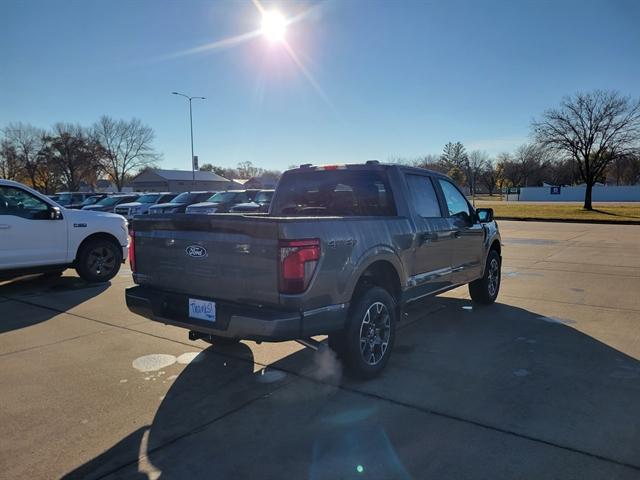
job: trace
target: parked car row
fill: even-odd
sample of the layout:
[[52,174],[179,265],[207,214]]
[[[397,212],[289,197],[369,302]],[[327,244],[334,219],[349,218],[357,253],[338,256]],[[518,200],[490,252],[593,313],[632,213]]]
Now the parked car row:
[[159,193],[149,193],[141,195],[134,201],[125,203],[121,203],[116,206],[114,212],[123,216],[128,219],[130,219],[136,215],[149,213],[149,209],[153,206],[159,204],[163,204],[171,201],[179,194],[167,192],[163,192]]
[[232,190],[230,191],[202,191],[177,193],[167,192],[157,192],[129,194],[94,193],[80,192],[63,192],[48,197],[65,208],[116,213],[130,220],[136,215],[168,213],[190,213],[205,214],[235,212],[267,212],[274,190]]
[[172,200],[170,202],[157,204],[149,208],[149,214],[176,213],[185,213],[186,208],[190,205],[206,200],[216,192],[206,191],[198,191],[196,192],[184,192],[178,195]]

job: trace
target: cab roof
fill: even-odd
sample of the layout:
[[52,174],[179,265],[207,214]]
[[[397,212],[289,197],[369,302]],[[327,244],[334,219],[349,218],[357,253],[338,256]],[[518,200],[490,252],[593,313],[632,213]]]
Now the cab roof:
[[314,171],[348,170],[386,170],[394,168],[407,172],[412,172],[418,174],[426,174],[446,178],[446,174],[432,170],[419,167],[397,164],[382,163],[376,160],[370,160],[364,163],[348,164],[333,164],[323,165],[303,164],[296,168],[289,170],[285,173],[291,172]]

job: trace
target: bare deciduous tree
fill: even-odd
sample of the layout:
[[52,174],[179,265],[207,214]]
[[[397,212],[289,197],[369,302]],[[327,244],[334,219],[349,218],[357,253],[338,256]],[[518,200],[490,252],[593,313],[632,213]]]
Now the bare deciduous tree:
[[7,139],[3,139],[0,145],[0,178],[11,180],[18,180],[21,172],[21,168],[16,149]]
[[640,154],[628,154],[618,156],[614,159],[607,172],[608,176],[614,181],[616,185],[634,185],[640,181]]
[[597,90],[589,93],[579,93],[563,99],[559,108],[547,110],[539,121],[532,122],[533,133],[540,145],[571,156],[575,161],[580,175],[586,185],[584,208],[592,211],[592,187],[604,173],[609,164],[617,157],[629,153],[640,141],[640,99],[634,101],[615,92]]
[[5,140],[14,150],[17,156],[16,159],[19,165],[20,170],[29,181],[34,188],[42,188],[40,180],[44,167],[41,155],[41,151],[45,142],[45,131],[31,125],[20,123],[14,123],[8,125],[4,130]]
[[573,163],[572,159],[558,159],[558,160],[551,162],[544,171],[545,175],[545,180],[554,185],[572,185],[574,180],[573,175]]
[[479,178],[482,183],[486,188],[491,197],[498,186],[501,180],[502,176],[502,166],[498,163],[492,160],[488,160],[485,167],[481,173]]
[[64,186],[70,191],[79,191],[81,181],[90,184],[95,184],[99,167],[99,147],[90,137],[89,132],[79,125],[58,123],[53,126],[53,132],[45,137],[46,141],[41,154],[47,165],[59,175]]
[[482,172],[486,167],[489,162],[489,158],[486,152],[476,150],[469,153],[466,164],[466,175],[471,194],[475,194],[477,184],[480,180]]
[[260,168],[253,165],[254,164],[250,161],[239,162],[237,168],[240,178],[248,179],[252,177],[257,176],[263,173],[263,169]]
[[238,173],[236,169],[232,169],[214,165],[209,163],[206,163],[200,166],[199,170],[212,172],[225,178],[230,180],[231,179],[238,178]]
[[154,151],[152,147],[154,132],[149,126],[143,125],[139,119],[133,119],[129,121],[121,120],[115,120],[107,116],[102,116],[98,122],[93,126],[93,133],[95,140],[102,146],[102,170],[113,182],[120,192],[127,178],[135,171],[154,164],[158,160],[158,156]]
[[550,163],[547,152],[539,146],[534,144],[524,144],[517,148],[512,157],[514,163],[519,172],[520,181],[524,184],[525,187],[532,185],[533,186],[539,185],[544,179],[544,172]]

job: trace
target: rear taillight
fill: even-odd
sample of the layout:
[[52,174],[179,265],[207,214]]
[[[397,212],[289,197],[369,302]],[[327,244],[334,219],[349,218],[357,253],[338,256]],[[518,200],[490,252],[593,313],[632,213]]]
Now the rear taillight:
[[136,232],[132,231],[130,233],[129,254],[128,253],[131,271],[134,273],[136,272],[135,248],[135,233]]
[[279,256],[280,260],[279,271],[279,289],[280,293],[289,294],[301,293],[305,291],[309,284],[313,276],[317,264],[320,258],[320,243],[319,239],[305,239],[303,240],[281,240],[279,244]]

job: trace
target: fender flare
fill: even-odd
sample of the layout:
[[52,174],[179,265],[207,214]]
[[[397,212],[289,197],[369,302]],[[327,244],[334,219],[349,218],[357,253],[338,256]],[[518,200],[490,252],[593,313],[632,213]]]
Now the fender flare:
[[349,294],[349,298],[352,298],[358,282],[366,270],[374,263],[380,261],[384,261],[390,264],[395,270],[400,281],[400,288],[401,292],[406,287],[407,276],[402,263],[396,252],[390,247],[386,245],[376,245],[367,250],[356,260],[354,272],[347,284],[345,291]]

